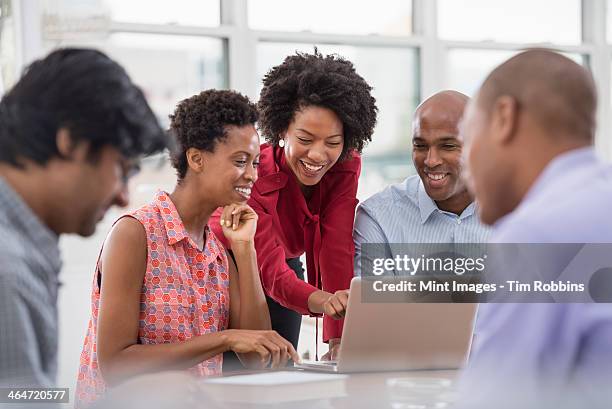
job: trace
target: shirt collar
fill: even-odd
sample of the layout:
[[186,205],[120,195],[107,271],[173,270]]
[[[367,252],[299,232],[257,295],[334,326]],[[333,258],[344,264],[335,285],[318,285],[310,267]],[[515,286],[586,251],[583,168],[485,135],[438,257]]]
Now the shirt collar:
[[475,202],[473,201],[466,207],[459,217],[461,219],[463,219],[472,216],[476,213],[476,209],[477,207]]
[[61,268],[61,259],[59,247],[59,236],[46,225],[40,219],[24,201],[14,189],[0,175],[0,207],[6,215],[8,223],[30,239],[35,247],[42,253],[49,263],[56,275]]
[[427,193],[424,187],[422,180],[419,179],[417,190],[417,201],[420,213],[421,223],[424,224],[428,219],[434,211],[438,210],[437,206],[433,200]]
[[284,162],[284,156],[281,148],[263,144],[261,150],[259,173],[265,176],[260,176],[254,186],[257,191],[263,195],[279,190],[285,187],[289,178],[289,175],[293,176],[287,165]]
[[591,145],[587,147],[571,150],[556,157],[551,161],[548,164],[536,179],[520,203],[515,210],[507,214],[495,222],[494,228],[498,230],[515,214],[524,208],[529,206],[531,202],[536,200],[540,196],[550,187],[558,181],[566,185],[573,175],[579,177],[581,176],[575,171],[587,164],[597,163],[598,159],[595,150]]
[[[188,239],[191,243],[191,240],[185,228],[182,220],[174,204],[167,193],[161,190],[158,190],[155,200],[155,204],[158,208],[162,217],[168,242],[170,245],[174,245],[184,239]],[[205,228],[205,234],[208,235],[208,225]],[[194,243],[191,244],[195,247]]]
[[[433,212],[439,210],[435,201],[427,194],[422,181],[419,177],[419,181],[417,189],[417,200],[420,213],[421,223],[424,224],[429,218]],[[458,217],[460,219],[464,219],[468,217],[473,216],[475,212],[476,206],[475,202],[470,203]]]
[[591,145],[587,147],[571,150],[555,157],[544,169],[530,188],[524,198],[522,202],[526,203],[534,199],[550,185],[557,181],[563,181],[567,174],[575,173],[576,169],[580,168],[585,164],[590,164],[597,163],[598,159],[594,149]]

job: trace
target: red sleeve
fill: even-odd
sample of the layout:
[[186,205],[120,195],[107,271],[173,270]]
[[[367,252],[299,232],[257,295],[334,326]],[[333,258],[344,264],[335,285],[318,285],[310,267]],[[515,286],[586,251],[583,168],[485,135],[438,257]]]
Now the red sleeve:
[[[317,291],[315,287],[297,277],[294,271],[287,265],[284,248],[278,240],[274,231],[272,216],[265,211],[252,199],[249,204],[258,215],[257,231],[255,237],[255,245],[257,252],[257,259],[262,283],[266,294],[282,305],[299,313],[306,315],[310,314],[308,307],[308,299],[311,293]],[[219,221],[221,212],[221,208],[215,211],[208,222],[210,227],[226,248],[229,248],[229,244],[222,231]]]
[[[336,291],[348,289],[354,274],[354,245],[352,237],[355,210],[358,202],[356,198],[360,168],[360,158],[356,156],[352,159],[352,163],[346,165],[347,169],[334,174],[335,180],[331,187],[332,191],[330,201],[325,207],[321,217],[322,246],[319,257],[319,261],[323,290],[332,293]],[[330,338],[341,338],[344,320],[336,320],[324,316],[323,339],[326,343]]]
[[272,216],[264,211],[256,202],[251,200],[250,204],[259,216],[255,238],[255,244],[262,283],[267,294],[280,304],[301,314],[307,315],[311,313],[308,308],[308,298],[316,289],[315,287],[297,277],[294,271],[287,265],[284,247],[275,234]]

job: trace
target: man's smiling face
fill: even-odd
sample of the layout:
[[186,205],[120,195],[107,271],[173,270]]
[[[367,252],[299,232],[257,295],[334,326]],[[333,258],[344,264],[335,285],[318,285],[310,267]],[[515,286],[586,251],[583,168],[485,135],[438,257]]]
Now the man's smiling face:
[[417,110],[414,121],[413,134],[413,149],[412,156],[414,164],[428,195],[436,202],[444,202],[467,190],[461,178],[461,162],[462,144],[458,137],[458,126],[467,99],[460,99],[454,94],[441,93],[424,102]]

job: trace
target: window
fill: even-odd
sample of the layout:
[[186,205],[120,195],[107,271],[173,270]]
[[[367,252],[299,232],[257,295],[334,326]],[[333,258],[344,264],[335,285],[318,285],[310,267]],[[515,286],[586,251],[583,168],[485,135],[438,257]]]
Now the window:
[[178,101],[208,88],[227,88],[227,64],[224,55],[224,40],[213,38],[190,36],[127,33],[112,34],[104,41],[84,41],[65,43],[61,45],[75,45],[99,48],[122,65],[133,79],[143,90],[149,103],[163,125],[168,126],[168,115],[172,113]]
[[163,0],[104,0],[105,5],[110,12],[110,18],[115,21],[135,23],[162,24],[196,26],[218,26],[220,23],[220,0],[175,0],[171,1]]
[[[450,49],[447,53],[446,74],[446,88],[455,89],[468,95],[473,96],[490,71],[500,64],[520,51],[500,50],[468,49]],[[565,53],[564,55],[581,64],[586,64],[587,59],[583,56],[579,54],[571,54]]]
[[606,35],[608,43],[612,43],[612,2],[611,0],[607,0],[606,3],[606,23],[607,35]]
[[581,40],[581,0],[516,0],[512,1],[468,0],[459,1],[453,0],[438,0],[438,29],[440,37],[444,39],[459,41],[492,41],[516,43],[538,43],[579,44]]
[[11,87],[16,80],[16,66],[17,52],[15,38],[15,20],[9,0],[0,0],[0,96],[2,96],[5,90]]
[[366,35],[373,34],[396,35],[409,35],[412,31],[412,0],[381,0],[356,3],[352,0],[311,0],[307,2],[299,0],[248,0],[249,26],[254,29],[263,30],[294,31],[307,31],[325,33]]

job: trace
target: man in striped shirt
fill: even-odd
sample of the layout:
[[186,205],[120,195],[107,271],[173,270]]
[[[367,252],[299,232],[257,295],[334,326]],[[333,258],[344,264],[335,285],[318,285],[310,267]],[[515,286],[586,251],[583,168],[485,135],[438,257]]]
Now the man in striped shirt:
[[[409,177],[401,183],[392,185],[364,201],[357,209],[353,236],[355,245],[355,275],[361,275],[361,258],[370,256],[362,253],[362,243],[385,243],[385,258],[391,258],[395,256],[392,244],[425,243],[486,243],[488,229],[478,220],[474,201],[461,178],[461,157],[462,143],[457,139],[459,122],[469,100],[467,96],[455,91],[442,91],[425,100],[416,110],[413,123],[413,162],[418,174]],[[387,273],[397,275],[397,271]]]

